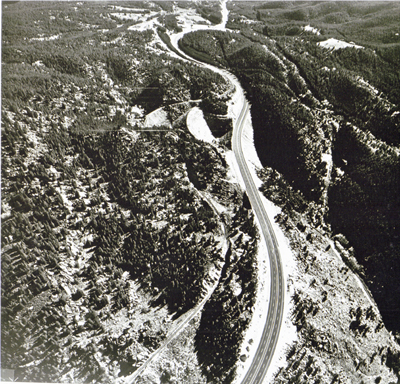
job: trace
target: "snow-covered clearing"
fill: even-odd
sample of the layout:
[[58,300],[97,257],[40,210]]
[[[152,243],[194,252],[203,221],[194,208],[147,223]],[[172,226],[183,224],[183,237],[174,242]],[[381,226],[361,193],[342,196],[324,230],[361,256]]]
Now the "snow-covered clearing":
[[[143,31],[149,29],[155,29],[155,23],[157,23],[157,17],[155,17],[158,13],[154,11],[150,11],[146,9],[133,8],[129,8],[118,6],[109,6],[114,10],[119,12],[114,12],[110,13],[110,15],[122,21],[137,22],[137,24],[131,26],[127,29],[130,30]],[[117,26],[120,27],[124,25],[122,24]]]
[[[184,30],[191,30],[191,28],[197,24],[205,24],[205,19],[198,15],[194,9],[183,10],[182,8],[182,10],[178,10],[177,16],[177,20],[180,27]],[[206,21],[206,22],[207,25],[212,24],[208,21]]]
[[318,29],[314,28],[309,25],[303,27],[304,31],[313,33],[317,35],[320,35],[320,31]]
[[331,38],[327,40],[322,42],[318,42],[317,45],[322,47],[326,49],[335,50],[347,48],[350,48],[363,49],[364,47],[357,45],[353,43],[352,42],[348,43],[344,41],[333,38]]
[[179,39],[182,38],[185,33],[192,32],[200,30],[220,30],[225,31],[225,26],[228,19],[228,11],[226,5],[227,0],[223,0],[221,3],[222,9],[222,22],[216,25],[212,25],[209,21],[200,17],[194,9],[188,9],[177,10],[177,18],[182,29],[182,32],[173,34],[170,35],[171,43],[176,47],[177,47]]
[[152,19],[145,21],[139,24],[133,25],[127,28],[129,29],[127,30],[143,31],[150,29],[151,29],[155,30],[156,26],[158,23],[156,18],[152,18]]
[[162,108],[159,108],[145,116],[144,125],[145,128],[160,127],[171,127],[171,124],[168,118],[168,113]]
[[196,139],[211,143],[215,140],[214,136],[212,134],[204,117],[203,111],[199,107],[195,107],[190,110],[187,116],[187,127],[190,132]]
[[200,29],[204,29],[206,25],[208,29],[218,29],[225,28],[226,23],[228,19],[228,11],[226,5],[227,0],[223,0],[221,3],[222,9],[222,22],[218,25],[212,26],[210,21],[205,19],[200,16],[194,8],[187,9],[183,8],[176,8],[175,12],[177,16],[178,23],[182,29],[184,33]]

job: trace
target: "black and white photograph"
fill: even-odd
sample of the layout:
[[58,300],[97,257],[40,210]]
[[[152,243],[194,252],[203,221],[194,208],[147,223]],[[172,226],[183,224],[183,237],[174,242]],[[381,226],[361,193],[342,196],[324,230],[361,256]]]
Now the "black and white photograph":
[[166,0],[24,1],[1,2],[1,383],[132,384],[400,384],[400,1],[304,1]]

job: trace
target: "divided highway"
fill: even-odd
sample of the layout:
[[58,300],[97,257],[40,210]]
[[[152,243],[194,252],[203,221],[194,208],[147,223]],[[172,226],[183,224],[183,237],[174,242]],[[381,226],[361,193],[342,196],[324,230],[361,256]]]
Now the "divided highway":
[[182,57],[186,57],[189,60],[218,72],[238,88],[242,105],[241,111],[233,129],[232,146],[241,175],[243,179],[250,202],[261,228],[261,234],[266,243],[269,255],[270,265],[271,282],[267,318],[259,345],[249,368],[241,383],[244,384],[259,384],[263,383],[266,376],[273,357],[279,336],[283,317],[285,289],[282,266],[279,249],[275,234],[269,218],[266,211],[259,192],[254,181],[243,152],[242,143],[243,132],[245,125],[246,117],[248,117],[250,107],[236,78],[229,72],[198,61],[189,57],[179,49],[178,39],[183,36],[183,33],[176,35],[174,41],[171,41],[175,48],[180,52]]
[[275,351],[280,332],[283,314],[285,289],[279,249],[275,234],[259,193],[249,169],[243,153],[242,144],[242,136],[246,118],[249,112],[249,104],[243,97],[243,106],[239,117],[234,127],[232,141],[233,150],[244,182],[246,187],[246,191],[261,228],[262,235],[266,243],[269,255],[271,280],[270,297],[267,317],[260,342],[252,362],[241,384],[257,384],[262,383],[266,375]]

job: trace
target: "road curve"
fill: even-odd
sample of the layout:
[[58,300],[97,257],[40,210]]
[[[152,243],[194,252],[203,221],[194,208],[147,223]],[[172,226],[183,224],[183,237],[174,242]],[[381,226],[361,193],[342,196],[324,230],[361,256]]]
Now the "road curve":
[[[241,175],[252,207],[260,225],[261,230],[261,234],[265,241],[268,251],[270,263],[271,283],[267,317],[259,345],[249,368],[241,383],[244,384],[261,384],[266,376],[274,354],[279,337],[283,317],[285,289],[282,265],[279,248],[271,222],[266,211],[259,192],[249,168],[243,152],[242,143],[242,137],[246,119],[248,117],[250,107],[248,101],[245,99],[243,90],[240,88],[242,106],[239,116],[234,125],[232,140],[232,146]],[[219,73],[237,86],[240,87],[237,80],[231,73],[193,59],[180,50],[177,38],[173,43],[174,47],[180,52],[182,57],[213,70]],[[182,32],[179,37],[183,36]]]
[[242,384],[262,383],[267,373],[273,357],[280,332],[283,315],[285,290],[282,266],[278,244],[275,235],[274,231],[255,183],[251,174],[244,155],[242,147],[242,136],[246,118],[249,112],[249,104],[244,98],[242,110],[233,130],[232,145],[233,149],[246,189],[252,207],[259,222],[262,234],[267,246],[270,263],[270,271],[271,277],[270,296],[267,317],[260,342],[251,364],[247,372],[242,381]]

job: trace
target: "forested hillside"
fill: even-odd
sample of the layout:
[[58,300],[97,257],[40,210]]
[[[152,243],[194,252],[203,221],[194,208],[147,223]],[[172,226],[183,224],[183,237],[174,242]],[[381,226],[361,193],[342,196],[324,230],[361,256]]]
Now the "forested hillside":
[[[330,226],[334,234],[343,233],[354,247],[356,259],[365,267],[365,279],[379,305],[386,325],[394,331],[399,331],[399,318],[400,296],[397,276],[400,271],[400,244],[397,232],[400,208],[400,172],[399,155],[400,125],[399,64],[396,58],[400,49],[400,42],[394,43],[397,32],[394,25],[396,4],[384,7],[361,4],[344,8],[355,17],[363,17],[363,22],[359,22],[349,33],[347,25],[338,25],[334,34],[333,22],[321,21],[321,13],[330,14],[323,4],[307,3],[289,10],[284,3],[275,2],[266,4],[232,5],[229,21],[236,31],[227,33],[202,31],[183,36],[180,47],[201,58],[234,71],[240,80],[252,105],[251,111],[257,150],[262,163],[280,172],[295,190],[299,189],[307,200],[317,204],[314,214],[318,223],[327,230]],[[389,20],[385,25],[385,34],[394,36],[391,42],[384,40],[381,31],[374,29],[368,41],[361,31],[367,19],[385,20]],[[355,46],[347,48],[325,48],[323,42],[338,36],[338,31],[343,35],[348,32]],[[299,19],[296,12],[307,15]],[[293,206],[292,201],[286,201],[286,205]],[[304,23],[313,23],[313,28]]]
[[[182,382],[211,380],[224,375],[234,375],[239,345],[251,317],[256,285],[256,265],[254,260],[257,240],[253,217],[243,203],[240,188],[229,179],[224,146],[207,144],[195,139],[186,128],[186,116],[191,107],[224,102],[231,89],[224,79],[212,72],[171,57],[155,31],[175,27],[171,3],[120,5],[89,3],[27,3],[23,4],[3,3],[2,100],[2,368],[11,369],[17,381],[114,383],[133,373],[158,349],[184,316],[214,289],[204,314],[190,323],[189,339],[177,338],[183,346],[178,352],[173,349],[149,374]],[[209,339],[209,327],[222,334],[239,321],[241,325],[230,339]],[[215,322],[213,309],[228,301],[235,303],[225,308],[223,322]],[[138,31],[138,25],[149,20],[155,23],[153,28]],[[210,16],[216,10],[210,5],[198,6]],[[236,291],[223,292],[223,288],[233,280]],[[217,357],[222,352],[231,359],[227,365]],[[209,366],[218,366],[218,371],[209,370]]]
[[[398,277],[400,270],[400,245],[398,233],[400,213],[400,124],[399,7],[397,3],[365,3],[307,2],[297,3],[281,2],[235,2],[228,5],[230,11],[228,25],[233,32],[195,32],[181,39],[181,48],[200,59],[233,71],[240,80],[250,102],[255,144],[260,159],[265,167],[260,173],[263,193],[283,210],[276,218],[290,240],[301,273],[294,284],[292,320],[297,329],[298,341],[287,350],[287,366],[276,372],[275,381],[280,383],[303,382],[321,383],[340,382],[392,382],[400,373],[398,345],[387,336],[384,325],[399,338],[400,324],[400,289]],[[365,281],[378,305],[382,319],[364,301],[354,308],[349,268]],[[368,362],[365,356],[373,356]]]
[[[199,309],[187,327],[140,377],[141,382],[226,383],[234,381],[240,348],[254,309],[256,288],[258,235],[248,202],[233,178],[225,158],[227,138],[208,144],[192,137],[185,123],[190,109],[200,107],[213,134],[221,138],[233,127],[226,107],[234,89],[217,73],[185,62],[170,53],[170,34],[192,25],[221,22],[221,7],[218,2],[149,2],[2,2],[2,11],[2,329],[2,368],[11,370],[18,381],[115,383],[126,379],[159,350],[193,309]],[[399,339],[400,326],[400,241],[398,235],[400,212],[400,70],[399,3],[277,2],[228,2],[230,32],[204,31],[186,34],[180,42],[181,49],[201,60],[230,70],[239,78],[250,102],[255,146],[264,168],[259,171],[264,195],[282,209],[276,219],[289,239],[298,267],[297,282],[287,281],[291,296],[291,318],[299,339],[286,350],[287,365],[275,373],[276,383],[393,382],[400,374],[400,348],[388,329]],[[361,284],[349,270],[360,276],[374,295],[379,311]],[[210,295],[202,309],[197,305]]]

